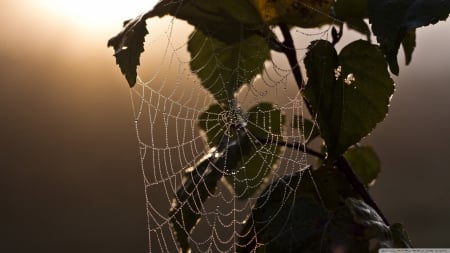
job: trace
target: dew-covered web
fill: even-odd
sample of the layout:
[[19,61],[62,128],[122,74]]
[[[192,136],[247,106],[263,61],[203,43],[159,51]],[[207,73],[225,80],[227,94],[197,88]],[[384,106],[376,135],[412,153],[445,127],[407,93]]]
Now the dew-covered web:
[[[285,181],[293,179],[285,176],[297,174],[301,177],[310,177],[308,159],[301,145],[292,147],[288,143],[305,143],[310,133],[306,132],[302,119],[308,113],[285,55],[272,51],[270,60],[265,61],[263,71],[238,90],[235,97],[219,104],[209,90],[203,87],[196,73],[191,70],[190,62],[193,57],[186,48],[195,33],[194,28],[183,21],[167,16],[163,18],[153,18],[147,21],[149,33],[146,38],[145,50],[139,70],[139,76],[136,86],[131,89],[131,96],[143,176],[148,220],[149,252],[178,252],[181,246],[177,234],[183,233],[186,237],[192,252],[236,252],[242,247],[254,251],[261,246],[258,233],[251,225],[257,221],[259,228],[276,217],[256,221],[250,217],[253,210],[261,210],[274,204],[269,197],[272,191],[276,190],[284,192],[277,203],[279,211],[274,214],[287,215],[280,210],[291,200],[299,184]],[[331,24],[317,30],[292,29],[299,62],[301,63],[310,42],[319,39],[327,39]],[[215,68],[225,68],[218,55],[211,54],[204,64],[214,63]],[[189,217],[184,216],[187,209],[199,219],[193,228],[189,228]],[[213,189],[205,188],[205,180],[210,182],[211,173],[219,180]],[[197,190],[207,192],[208,198],[204,201],[191,201],[198,196]],[[256,163],[260,167],[256,174],[245,171]],[[248,140],[246,146],[234,142],[243,136]],[[202,44],[206,49],[211,41],[205,38]],[[275,34],[283,41],[281,33],[274,27]],[[224,87],[219,77],[215,82]],[[212,140],[214,136],[218,140],[215,146]],[[183,189],[184,197],[176,193]],[[257,151],[247,155],[249,150]],[[253,57],[263,57],[257,53]],[[180,232],[174,227],[182,227]],[[238,156],[239,161],[232,161]]]

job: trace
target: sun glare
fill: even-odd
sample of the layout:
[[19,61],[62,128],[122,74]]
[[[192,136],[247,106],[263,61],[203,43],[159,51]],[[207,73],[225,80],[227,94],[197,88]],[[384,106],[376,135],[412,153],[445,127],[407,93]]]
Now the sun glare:
[[157,0],[75,0],[35,0],[35,4],[49,11],[66,21],[71,22],[89,29],[102,29],[112,25],[116,25],[117,23],[133,17],[152,8],[156,4]]

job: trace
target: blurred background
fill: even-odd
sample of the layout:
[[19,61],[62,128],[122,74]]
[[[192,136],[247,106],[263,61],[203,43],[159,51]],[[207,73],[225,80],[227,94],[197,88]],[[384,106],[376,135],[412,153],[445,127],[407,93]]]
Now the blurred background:
[[[147,252],[147,231],[143,179],[140,171],[138,149],[128,86],[115,63],[111,49],[106,47],[106,41],[120,30],[122,21],[150,8],[155,3],[148,0],[105,1],[1,0],[0,6],[0,252],[15,253],[32,252]],[[418,30],[417,45],[411,66],[402,67],[388,117],[365,142],[374,145],[383,163],[383,171],[371,193],[392,223],[397,222],[403,223],[416,247],[450,247],[450,172],[450,49],[450,21]]]

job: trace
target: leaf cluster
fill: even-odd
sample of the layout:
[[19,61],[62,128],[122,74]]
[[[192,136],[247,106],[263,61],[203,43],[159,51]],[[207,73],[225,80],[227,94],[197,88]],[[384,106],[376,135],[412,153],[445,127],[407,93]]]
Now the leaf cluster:
[[[182,186],[177,191],[169,214],[174,234],[183,253],[190,250],[189,237],[201,217],[200,207],[215,191],[218,183],[221,179],[238,199],[257,197],[257,202],[241,233],[248,235],[240,240],[238,252],[249,252],[257,248],[258,252],[374,252],[381,247],[411,247],[406,234],[400,224],[390,225],[367,193],[367,188],[375,182],[381,166],[374,150],[368,146],[359,146],[359,142],[383,120],[388,112],[390,99],[394,91],[394,83],[390,75],[399,73],[397,56],[400,45],[404,49],[407,64],[411,61],[415,45],[415,29],[446,19],[450,12],[450,0],[224,0],[220,1],[200,0],[162,0],[151,10],[125,23],[122,31],[107,42],[114,48],[116,61],[131,87],[136,83],[137,69],[147,30],[145,21],[149,18],[170,15],[186,21],[195,27],[188,41],[191,71],[199,77],[202,85],[217,101],[199,116],[198,125],[205,136],[208,153],[193,167],[186,169]],[[290,127],[303,129],[308,137],[304,143],[289,143],[282,139],[283,127],[288,127],[288,119],[271,103],[260,103],[245,111],[236,101],[236,92],[264,71],[264,62],[271,59],[271,51],[283,52],[289,60],[301,93],[313,120],[297,116],[290,122]],[[263,183],[277,170],[282,147],[305,150],[319,160],[317,167],[281,177],[267,185]],[[304,62],[307,78],[303,80],[295,52],[289,27],[312,28],[323,26],[331,26],[332,40],[311,41]],[[352,41],[338,53],[335,47],[343,35],[343,25],[366,36],[366,40]],[[323,151],[313,151],[308,145],[315,137],[323,140]],[[272,30],[280,26],[285,40],[281,42]],[[301,177],[307,172],[312,177]],[[374,34],[377,42],[371,42]]]

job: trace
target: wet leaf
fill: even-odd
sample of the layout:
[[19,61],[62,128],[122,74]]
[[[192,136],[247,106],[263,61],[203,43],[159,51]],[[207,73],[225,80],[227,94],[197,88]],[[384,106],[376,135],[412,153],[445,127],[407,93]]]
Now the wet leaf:
[[344,48],[338,56],[333,46],[327,40],[313,41],[305,58],[305,66],[307,71],[308,81],[304,94],[312,106],[313,113],[317,115],[317,120],[321,134],[325,141],[327,147],[328,159],[332,161],[345,152],[350,146],[355,144],[372,131],[376,125],[384,119],[388,111],[389,100],[394,90],[394,83],[389,75],[385,60],[379,49],[368,42],[360,40],[351,43]]
[[234,99],[234,94],[242,85],[250,82],[255,76],[263,71],[264,67],[264,62],[270,58],[270,52],[266,42],[262,37],[255,35],[246,38],[234,43],[227,43],[205,34],[199,30],[195,30],[192,35],[188,43],[188,50],[191,55],[190,68],[200,79],[202,84],[215,98],[220,103],[225,105],[229,103],[228,100]]
[[145,19],[142,15],[132,20],[125,21],[123,30],[118,34],[114,37],[109,40],[107,46],[114,48],[114,55],[123,75],[125,76],[131,88],[136,84],[137,71],[137,67],[140,63],[140,55],[144,50],[144,46],[145,36],[149,33],[147,32]]
[[368,0],[369,16],[370,23],[372,23],[372,29],[388,61],[392,73],[398,75],[399,69],[397,58],[397,54],[401,43],[408,32],[422,26],[426,26],[430,24],[434,24],[441,20],[446,20],[450,12],[450,0]]
[[351,167],[354,172],[358,177],[363,184],[367,186],[371,185],[376,179],[378,175],[381,170],[381,163],[378,157],[373,148],[368,146],[362,147],[356,147],[348,149],[344,155]]

